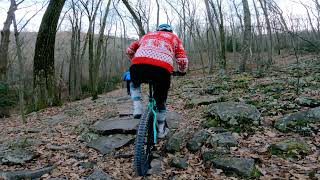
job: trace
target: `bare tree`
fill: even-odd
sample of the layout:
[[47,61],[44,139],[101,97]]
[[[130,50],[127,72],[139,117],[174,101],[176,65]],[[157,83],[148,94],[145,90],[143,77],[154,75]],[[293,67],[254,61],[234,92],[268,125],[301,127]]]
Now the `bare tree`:
[[160,11],[160,7],[159,0],[156,0],[157,8],[157,26],[156,24],[157,28],[159,25]]
[[240,72],[245,72],[246,70],[246,64],[248,57],[248,56],[250,52],[251,36],[251,15],[248,2],[247,0],[242,0],[243,5],[244,19],[244,35],[242,49],[242,57],[241,61],[240,68],[239,67]]
[[256,15],[256,20],[258,32],[258,37],[256,41],[258,42],[256,43],[257,49],[257,66],[260,72],[261,68],[261,64],[262,66],[261,60],[262,56],[261,58],[261,53],[263,41],[262,30],[262,26],[260,20],[260,14],[258,8],[257,8],[255,0],[253,0],[253,3]]
[[[222,9],[222,0],[216,0],[215,4],[212,0],[206,0],[206,5],[208,14],[212,14],[208,12],[212,11],[210,9],[210,5],[214,14],[215,19],[218,26],[219,31],[220,43],[220,47],[219,68],[219,74],[221,75],[225,74],[226,70],[226,47],[225,42],[226,44],[225,38],[224,19]],[[211,22],[212,26],[214,23],[215,22]],[[213,20],[212,17],[209,19]],[[213,26],[212,28],[214,28]]]
[[60,14],[64,5],[65,0],[50,0],[49,4],[45,13],[43,17],[37,37],[34,59],[34,86],[35,110],[39,110],[58,103],[55,101],[57,97],[55,97],[55,78],[54,57],[55,41],[56,31]]
[[111,0],[109,0],[105,9],[102,21],[102,25],[101,25],[98,39],[96,52],[95,57],[95,59],[93,69],[93,79],[92,77],[93,83],[93,88],[92,97],[93,99],[97,99],[98,97],[98,85],[99,73],[99,69],[102,57],[101,55],[102,53],[102,48],[104,40],[104,33],[106,25],[106,23],[108,15],[111,2]]
[[122,1],[132,16],[138,27],[139,31],[139,35],[140,37],[146,34],[146,33],[144,29],[142,19],[129,3],[128,0],[122,0]]
[[272,33],[271,24],[270,22],[268,8],[266,0],[259,0],[261,7],[262,8],[265,19],[265,20],[267,27],[268,41],[267,39],[268,54],[268,58],[267,67],[269,68],[273,63],[273,48]]
[[94,81],[95,83],[94,76],[94,65],[95,67],[94,58],[94,31],[95,21],[97,14],[99,8],[102,1],[103,0],[98,0],[98,2],[92,1],[91,4],[89,0],[85,1],[85,2],[81,0],[82,1],[80,1],[84,8],[87,16],[88,17],[89,25],[87,34],[89,49],[88,47],[89,61],[89,75],[90,87],[93,99],[95,99],[95,86]]
[[83,13],[81,9],[80,11],[79,5],[72,0],[71,2],[72,16],[69,17],[70,22],[72,27],[71,36],[70,62],[69,69],[69,93],[71,97],[72,100],[80,99],[81,91],[81,76],[79,76],[81,69],[80,59],[81,47],[80,48],[81,42],[81,33],[82,19]]
[[7,14],[8,14],[4,23],[3,29],[2,29],[1,33],[0,52],[0,81],[6,81],[6,77],[8,58],[8,52],[10,40],[10,27],[12,23],[14,16],[14,14],[17,9],[17,7],[25,0],[21,0],[16,2],[16,0],[11,0],[10,6],[8,11]]

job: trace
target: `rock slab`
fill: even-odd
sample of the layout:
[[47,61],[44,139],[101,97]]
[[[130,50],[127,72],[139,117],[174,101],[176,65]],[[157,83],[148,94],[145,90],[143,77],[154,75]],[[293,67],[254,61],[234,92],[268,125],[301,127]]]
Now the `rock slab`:
[[18,149],[13,149],[6,152],[4,154],[1,161],[5,164],[23,164],[30,161],[36,157],[36,154],[33,152],[29,150],[20,148]]
[[96,170],[86,179],[89,180],[112,180],[111,176],[105,173],[104,171],[100,170]]
[[110,119],[96,122],[90,129],[99,134],[105,135],[114,134],[135,134],[140,120],[139,119],[127,118],[113,118],[115,119]]
[[12,180],[21,179],[34,179],[39,178],[45,174],[49,173],[55,168],[53,167],[48,167],[44,168],[35,170],[26,170],[22,171],[6,172],[0,172],[0,177],[4,179]]
[[102,154],[104,155],[109,153],[113,151],[115,149],[122,147],[131,143],[134,138],[132,135],[131,135],[115,134],[117,135],[113,135],[100,137],[98,139],[94,140],[88,144],[86,145],[89,147],[93,148],[97,150]]

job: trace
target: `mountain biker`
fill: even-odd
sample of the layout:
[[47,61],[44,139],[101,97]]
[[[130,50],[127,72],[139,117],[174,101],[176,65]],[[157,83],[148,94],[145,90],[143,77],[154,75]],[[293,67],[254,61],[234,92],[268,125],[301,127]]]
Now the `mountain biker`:
[[131,60],[130,74],[132,83],[130,83],[130,91],[133,102],[134,118],[140,119],[142,113],[141,92],[141,83],[151,79],[154,83],[154,97],[156,101],[157,115],[158,138],[163,138],[168,134],[169,130],[165,125],[166,119],[166,102],[169,88],[170,88],[171,73],[173,72],[173,59],[175,56],[178,67],[178,73],[185,76],[188,64],[188,59],[185,53],[181,40],[174,34],[171,26],[167,24],[162,24],[157,28],[155,32],[149,32],[138,40],[131,43],[126,52]]

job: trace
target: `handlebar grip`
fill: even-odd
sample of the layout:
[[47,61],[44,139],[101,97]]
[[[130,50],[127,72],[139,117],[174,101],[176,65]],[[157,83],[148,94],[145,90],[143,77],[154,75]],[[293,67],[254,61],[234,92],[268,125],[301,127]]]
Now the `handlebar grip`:
[[187,73],[182,73],[178,71],[174,71],[170,74],[173,76],[183,76]]

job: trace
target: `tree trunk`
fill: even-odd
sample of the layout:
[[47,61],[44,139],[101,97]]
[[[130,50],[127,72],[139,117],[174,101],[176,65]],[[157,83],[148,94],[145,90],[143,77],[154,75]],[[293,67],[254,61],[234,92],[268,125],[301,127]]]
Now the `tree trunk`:
[[257,65],[259,72],[261,71],[262,67],[262,62],[261,64],[262,59],[261,54],[261,49],[262,51],[261,44],[263,43],[262,40],[263,42],[262,36],[263,38],[262,33],[262,29],[260,21],[260,15],[256,5],[255,0],[253,0],[253,2],[255,10],[258,29],[258,39],[256,45],[257,43],[257,51],[258,55],[257,60]]
[[261,6],[263,10],[264,15],[267,27],[268,41],[267,39],[268,54],[268,58],[267,67],[269,68],[273,63],[273,56],[272,58],[273,52],[273,46],[272,35],[271,24],[269,18],[268,11],[267,7],[266,0],[259,0]]
[[250,52],[251,36],[251,16],[249,7],[248,2],[247,0],[242,0],[244,15],[244,35],[242,49],[242,57],[241,61],[240,68],[239,67],[240,72],[245,72],[246,70],[246,64],[248,57],[248,56]]
[[6,19],[4,23],[3,29],[1,32],[0,54],[0,82],[3,81],[5,82],[6,81],[6,77],[8,60],[8,52],[10,40],[10,27],[12,23],[14,16],[15,11],[17,10],[17,6],[15,0],[11,0],[11,3],[9,9],[7,13],[8,14]]
[[15,18],[15,14],[13,14],[13,22],[15,35],[16,47],[18,60],[19,68],[19,104],[20,112],[23,123],[26,123],[26,119],[24,111],[24,80],[23,82],[24,77],[23,60],[21,46],[22,44],[19,37],[19,33],[17,27],[16,19]]
[[111,0],[109,0],[106,8],[104,14],[102,21],[102,26],[101,24],[99,35],[96,52],[94,64],[93,71],[94,69],[93,80],[93,84],[94,88],[92,94],[92,99],[94,100],[98,98],[98,87],[99,73],[99,69],[102,57],[101,55],[102,53],[102,49],[104,38],[104,32],[105,30],[107,17],[109,12],[109,8],[111,3]]
[[39,110],[57,104],[55,94],[55,78],[54,59],[55,39],[58,22],[60,14],[65,3],[65,0],[50,0],[49,4],[45,13],[42,19],[36,42],[35,52],[34,59],[34,86],[35,110]]
[[73,15],[72,19],[70,19],[72,27],[71,42],[71,49],[70,53],[71,53],[70,57],[69,74],[69,93],[71,97],[72,100],[76,100],[80,99],[81,93],[81,72],[80,57],[81,49],[80,51],[81,27],[81,21],[82,15],[80,12],[80,17],[79,19],[78,12],[76,9],[76,5],[73,0],[72,3],[72,7]]

